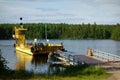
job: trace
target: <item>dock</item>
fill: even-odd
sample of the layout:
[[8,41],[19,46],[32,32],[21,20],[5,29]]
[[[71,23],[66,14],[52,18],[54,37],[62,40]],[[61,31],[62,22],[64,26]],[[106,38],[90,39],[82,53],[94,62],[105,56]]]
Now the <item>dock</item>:
[[88,51],[86,55],[67,55],[60,51],[57,51],[53,53],[50,53],[53,55],[50,55],[49,56],[50,59],[50,56],[52,56],[52,57],[54,60],[48,62],[51,62],[51,64],[56,65],[62,65],[66,66],[75,65],[83,64],[98,65],[111,65],[109,66],[114,65],[115,67],[115,64],[120,64],[120,56],[113,54],[98,50],[90,49],[88,49]]

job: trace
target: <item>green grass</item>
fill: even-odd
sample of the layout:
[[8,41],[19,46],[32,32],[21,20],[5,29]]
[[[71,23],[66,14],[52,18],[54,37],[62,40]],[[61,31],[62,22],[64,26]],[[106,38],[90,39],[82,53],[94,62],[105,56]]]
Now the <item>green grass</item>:
[[54,72],[53,75],[55,78],[60,77],[57,79],[68,80],[66,79],[73,80],[95,80],[108,77],[109,75],[105,72],[107,71],[103,70],[100,66],[93,66],[85,64],[85,65],[71,66],[67,68],[67,69],[63,71],[59,71],[59,70]]
[[105,72],[107,71],[105,71],[99,66],[94,66],[88,65],[84,64],[86,65],[71,66],[66,68],[66,70],[62,71],[58,70],[54,71],[53,74],[50,75],[46,74],[34,74],[33,72],[23,71],[8,71],[8,73],[6,73],[7,77],[4,75],[0,75],[0,79],[28,79],[35,80],[33,79],[52,80],[99,80],[105,78],[109,76],[110,75]]

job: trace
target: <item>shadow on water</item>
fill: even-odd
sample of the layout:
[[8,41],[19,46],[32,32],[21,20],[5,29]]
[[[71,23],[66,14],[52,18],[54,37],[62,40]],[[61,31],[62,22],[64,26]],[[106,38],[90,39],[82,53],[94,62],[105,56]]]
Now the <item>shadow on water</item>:
[[32,62],[31,60],[32,64],[46,64],[47,63],[48,55],[36,55],[32,57]]

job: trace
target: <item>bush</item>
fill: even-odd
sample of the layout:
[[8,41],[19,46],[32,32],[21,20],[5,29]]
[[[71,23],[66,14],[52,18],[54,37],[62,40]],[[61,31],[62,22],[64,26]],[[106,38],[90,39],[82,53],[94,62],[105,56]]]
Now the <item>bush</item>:
[[67,67],[64,71],[63,69],[63,71],[57,70],[53,73],[53,75],[66,76],[76,76],[89,75],[101,75],[105,73],[105,72],[100,66],[96,67],[91,65],[83,64],[85,65],[80,64],[82,65],[72,66]]
[[6,64],[8,62],[5,60],[6,59],[2,57],[2,54],[0,50],[0,75],[5,73],[8,72],[9,69]]

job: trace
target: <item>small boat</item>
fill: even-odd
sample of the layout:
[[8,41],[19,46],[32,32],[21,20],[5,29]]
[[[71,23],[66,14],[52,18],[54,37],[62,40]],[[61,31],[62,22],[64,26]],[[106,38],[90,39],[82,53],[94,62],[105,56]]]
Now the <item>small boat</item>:
[[[21,26],[17,27],[14,28],[15,31],[15,35],[14,33],[13,37],[16,41],[16,44],[15,42],[14,46],[17,51],[19,51],[32,55],[45,54],[49,54],[51,52],[55,52],[53,51],[59,50],[64,51],[65,50],[62,43],[57,44],[53,44],[48,41],[50,40],[46,40],[45,44],[43,43],[38,43],[37,39],[33,40],[35,41],[31,43],[26,43],[25,34],[27,30],[26,27],[25,29],[21,23]],[[21,17],[20,19],[22,19]]]

